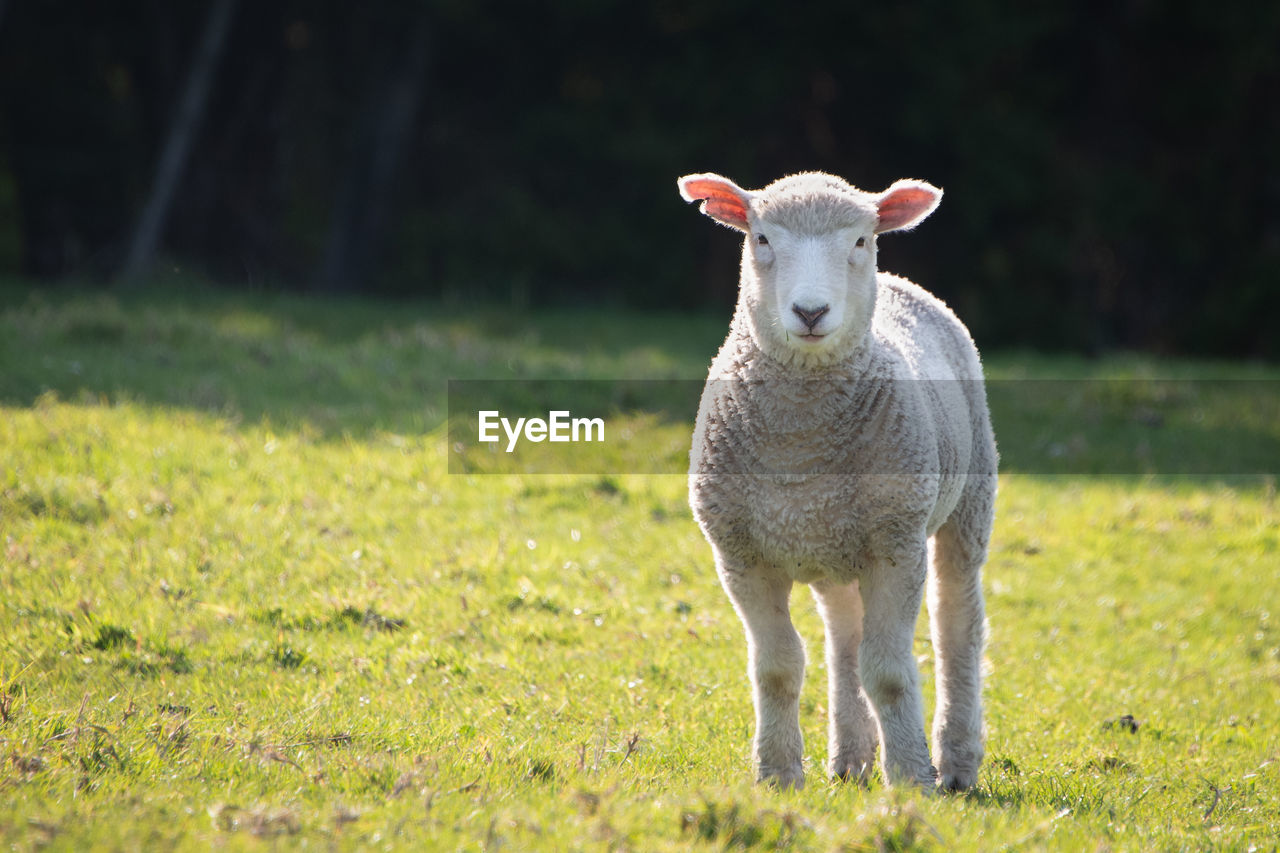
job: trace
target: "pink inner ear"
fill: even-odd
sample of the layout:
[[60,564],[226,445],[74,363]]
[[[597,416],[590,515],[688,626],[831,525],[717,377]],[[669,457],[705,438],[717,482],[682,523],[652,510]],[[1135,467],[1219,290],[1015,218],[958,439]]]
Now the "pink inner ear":
[[895,190],[881,199],[878,206],[879,218],[878,232],[891,231],[911,224],[929,211],[936,202],[935,192],[922,188],[909,186]]
[[743,229],[747,228],[747,209],[745,201],[733,188],[715,180],[707,179],[691,179],[681,186],[688,198],[703,201],[702,211],[708,216]]

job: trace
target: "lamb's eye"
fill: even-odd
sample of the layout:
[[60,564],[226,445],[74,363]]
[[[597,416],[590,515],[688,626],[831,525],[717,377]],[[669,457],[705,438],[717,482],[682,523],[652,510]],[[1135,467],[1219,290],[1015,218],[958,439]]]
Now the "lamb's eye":
[[769,245],[769,242],[766,236],[762,234],[758,234],[756,237],[757,244],[762,246]]
[[859,237],[854,245],[857,247],[863,247],[866,245],[866,241],[865,237]]

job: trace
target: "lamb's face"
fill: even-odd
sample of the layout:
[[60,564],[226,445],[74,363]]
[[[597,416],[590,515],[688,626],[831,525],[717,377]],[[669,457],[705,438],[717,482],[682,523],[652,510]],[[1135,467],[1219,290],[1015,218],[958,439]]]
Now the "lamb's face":
[[755,217],[746,241],[746,256],[754,282],[742,284],[757,288],[757,298],[752,300],[755,330],[763,349],[788,353],[803,360],[848,349],[866,334],[874,308],[876,263],[875,232],[876,217],[873,212],[848,217],[848,223],[816,233],[785,220]]
[[942,191],[920,180],[899,180],[881,194],[866,193],[833,176],[813,171],[783,178],[760,191],[746,191],[724,177],[709,173],[684,176],[677,184],[686,201],[701,201],[704,214],[745,234],[739,311],[747,313],[755,340],[764,351],[788,361],[829,363],[855,350],[869,331],[874,310],[876,285],[875,234],[912,227],[936,208]]

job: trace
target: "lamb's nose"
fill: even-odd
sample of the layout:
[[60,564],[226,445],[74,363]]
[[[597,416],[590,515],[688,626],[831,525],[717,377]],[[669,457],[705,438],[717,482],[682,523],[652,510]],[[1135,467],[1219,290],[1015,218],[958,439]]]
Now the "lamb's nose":
[[802,308],[797,304],[793,304],[792,310],[806,325],[811,331],[822,317],[828,313],[830,309],[829,305],[824,305],[814,309],[806,309]]

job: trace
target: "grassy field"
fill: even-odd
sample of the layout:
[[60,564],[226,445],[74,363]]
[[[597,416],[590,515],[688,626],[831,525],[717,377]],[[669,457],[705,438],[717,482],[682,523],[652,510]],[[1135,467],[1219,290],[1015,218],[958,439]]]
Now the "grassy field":
[[[683,477],[616,474],[516,476],[448,473],[446,379],[699,377],[718,344],[727,318],[568,312],[512,317],[500,311],[218,294],[32,295],[11,281],[0,292],[0,844],[18,850],[297,846],[376,849],[1275,850],[1280,835],[1280,518],[1273,475],[1280,470],[1277,370],[1266,366],[988,354],[989,373],[999,381],[1072,378],[1059,392],[994,400],[997,435],[1006,453],[994,545],[986,573],[989,611],[988,756],[975,793],[942,798],[825,782],[825,695],[819,624],[807,590],[797,590],[795,612],[811,653],[802,709],[810,776],[806,790],[783,794],[751,785],[751,710],[741,629],[714,576],[707,547],[687,512]],[[660,455],[688,441],[688,422],[635,416]],[[1143,474],[1151,454],[1185,462],[1193,477]],[[916,641],[931,705],[932,665],[925,630]]]

